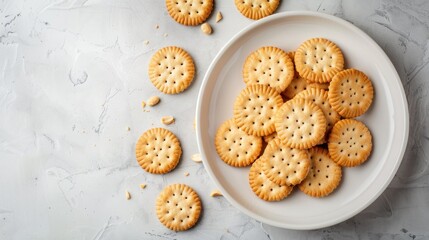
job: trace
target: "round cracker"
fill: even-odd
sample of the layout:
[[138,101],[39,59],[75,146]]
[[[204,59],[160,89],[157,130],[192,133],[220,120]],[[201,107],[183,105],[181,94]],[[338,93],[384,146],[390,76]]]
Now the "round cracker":
[[329,132],[336,122],[340,120],[342,118],[341,117],[331,106],[328,99],[328,92],[324,90],[316,88],[311,88],[304,91],[303,91],[296,95],[297,98],[302,98],[306,100],[310,101],[316,104],[323,112],[326,118],[327,122],[327,130],[325,131]]
[[372,102],[374,93],[372,84],[369,78],[362,72],[358,70],[354,69],[349,69],[342,71],[335,75],[329,87],[329,101],[335,111],[336,111],[342,116],[346,118],[353,118],[361,115],[365,113],[369,108]]
[[279,184],[296,185],[305,179],[311,166],[311,163],[308,156],[306,150],[302,150],[286,147],[279,139],[275,139],[269,142],[261,158],[263,161],[263,170],[266,175],[269,179],[275,183]]
[[235,0],[235,5],[239,12],[244,16],[251,19],[256,20],[257,20],[270,15],[275,12],[280,2],[280,0]]
[[170,46],[159,49],[152,57],[149,64],[148,72],[150,80],[157,89],[166,94],[176,94],[185,90],[192,83],[195,73],[195,66],[192,58],[184,49],[174,46]]
[[341,166],[346,167],[352,167],[357,166],[365,162],[368,158],[372,150],[372,137],[370,132],[368,128],[362,122],[352,119],[345,119],[341,120],[335,124],[329,136],[328,143],[329,154],[335,162]]
[[269,86],[280,92],[284,91],[291,82],[294,76],[294,68],[292,60],[286,52],[276,47],[270,46],[262,47],[251,53],[246,59],[242,71],[244,81],[247,85],[258,84],[264,84]]
[[142,168],[146,171],[150,173],[157,174],[163,174],[169,172],[175,168],[179,162],[182,152],[179,139],[171,132],[169,130],[162,128],[152,128],[142,134],[138,141],[136,145],[136,157],[137,161]]
[[313,197],[323,197],[327,196],[333,192],[339,185],[341,181],[342,175],[342,168],[331,159],[327,150],[320,147],[315,147],[308,150],[309,155],[312,163],[312,166],[305,180],[299,185],[299,189],[306,194]]
[[304,77],[310,81],[323,83],[324,82],[330,82],[336,73],[340,72],[344,67],[344,58],[342,53],[340,49],[336,44],[331,41],[327,39],[321,38],[314,38],[306,41],[300,45],[295,54],[295,66],[300,76]]
[[325,135],[327,123],[326,122],[326,118],[322,110],[313,102],[300,98],[295,98],[283,104],[282,106],[277,112],[275,116],[275,126],[278,136],[285,145],[291,148],[306,149],[313,147],[320,142]]
[[216,150],[221,159],[226,163],[232,166],[237,167],[243,167],[247,166],[251,164],[257,159],[260,154],[262,147],[262,138],[260,137],[249,135],[245,132],[239,129],[238,127],[232,119],[231,119],[224,122],[218,129],[215,138],[215,144]]
[[283,184],[278,184],[271,181],[265,174],[262,169],[263,164],[261,159],[257,159],[252,165],[249,172],[249,183],[252,190],[258,197],[266,201],[279,201],[287,197],[292,191],[293,187]]
[[264,136],[269,135],[275,131],[274,120],[274,115],[283,102],[282,98],[278,92],[272,88],[266,85],[249,85],[242,91],[236,99],[234,105],[234,121],[240,129],[251,135],[260,136]]
[[194,26],[203,23],[210,15],[212,11],[213,7],[213,0],[165,0],[166,4],[167,10],[170,16],[177,22],[184,25],[190,25]]
[[293,79],[288,87],[282,93],[282,95],[286,97],[287,99],[291,99],[295,97],[298,93],[303,91],[307,89],[309,84],[308,84],[307,80],[296,74],[294,79]]
[[202,207],[200,199],[197,193],[190,187],[184,184],[172,184],[163,189],[161,193],[158,196],[156,202],[156,210],[157,216],[159,220],[163,225],[172,230],[177,231],[183,231],[188,229],[194,226],[197,222],[200,216],[201,211]]

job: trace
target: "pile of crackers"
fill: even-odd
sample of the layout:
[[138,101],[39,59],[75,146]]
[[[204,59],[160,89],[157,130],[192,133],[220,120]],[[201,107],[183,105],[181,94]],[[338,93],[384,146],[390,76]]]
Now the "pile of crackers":
[[273,46],[262,47],[249,54],[243,65],[242,74],[246,87],[238,94],[233,107],[233,118],[225,121],[218,129],[215,138],[215,145],[217,153],[224,162],[235,167],[251,166],[248,177],[250,188],[260,198],[267,201],[278,201],[287,197],[295,187],[311,197],[325,197],[332,193],[340,184],[342,177],[342,167],[352,167],[360,165],[368,159],[372,149],[372,136],[365,124],[354,119],[367,111],[372,103],[374,93],[371,81],[363,72],[356,69],[344,69],[344,59],[341,49],[333,42],[324,38],[313,38],[302,43],[295,52],[288,52]]

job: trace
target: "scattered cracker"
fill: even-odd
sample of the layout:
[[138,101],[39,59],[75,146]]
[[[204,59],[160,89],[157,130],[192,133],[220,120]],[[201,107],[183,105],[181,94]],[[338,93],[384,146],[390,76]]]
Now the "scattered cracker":
[[149,64],[149,77],[154,86],[166,94],[176,94],[185,90],[192,83],[195,73],[195,66],[192,58],[186,51],[181,48],[173,46],[165,47],[157,51],[152,57]]
[[194,26],[203,23],[210,15],[212,11],[213,7],[213,0],[166,0],[166,5],[169,15],[177,22],[184,25],[190,25]]
[[157,96],[153,96],[149,98],[147,102],[147,105],[152,107],[156,105],[160,102],[160,98]]
[[200,153],[196,153],[198,154],[194,154],[191,156],[191,160],[195,161],[193,162],[201,163],[202,161],[202,157]]
[[127,200],[130,200],[131,198],[131,196],[130,192],[126,191],[125,192],[125,196]]
[[185,172],[184,175],[185,177],[186,175],[186,177],[190,175],[189,172]]
[[201,26],[201,28],[202,32],[208,35],[212,34],[212,28],[209,23],[205,22],[207,23],[203,23]]
[[184,184],[174,184],[166,187],[162,191],[158,196],[156,202],[156,210],[157,216],[159,220],[163,225],[172,230],[177,231],[183,231],[188,229],[194,226],[197,222],[200,216],[202,205],[199,197],[197,193],[190,187]]
[[147,185],[143,183],[139,185],[141,189],[145,189]]
[[280,93],[288,87],[294,77],[294,68],[292,59],[290,58],[288,54],[279,48],[271,46],[266,46],[258,49],[250,54],[246,59],[242,69],[243,79],[246,85],[259,84],[264,84],[273,88]]
[[348,69],[343,71],[342,71],[335,75],[329,87],[329,101],[334,109],[342,116],[346,118],[353,118],[361,115],[365,113],[369,108],[372,102],[374,93],[372,84],[368,77],[362,72],[358,70],[354,69]]
[[163,174],[169,172],[175,168],[179,162],[182,151],[179,140],[173,133],[166,129],[162,128],[153,128],[143,133],[139,139],[136,145],[136,157],[139,164],[144,170],[150,173],[157,174]]
[[362,122],[352,119],[345,119],[336,123],[333,128],[329,136],[328,145],[329,154],[335,162],[341,166],[346,167],[352,167],[357,166],[365,162],[368,158],[372,150],[372,137],[370,132],[368,128]]
[[243,167],[248,166],[256,160],[260,154],[262,147],[262,141],[261,137],[249,135],[238,127],[232,119],[231,119],[224,122],[218,129],[216,133],[215,140],[215,144],[216,150],[221,159],[226,163],[232,166],[237,167]]
[[127,131],[130,131],[132,129],[129,127],[127,127]]
[[164,37],[168,37],[168,33],[164,33],[163,35]]
[[280,0],[245,0],[247,1],[239,0],[235,0],[235,5],[239,12],[244,16],[251,19],[256,20],[257,20],[270,15],[275,12],[280,2]]
[[292,148],[305,149],[311,148],[320,142],[325,135],[327,123],[326,122],[326,118],[322,110],[314,103],[301,98],[295,98],[285,103],[284,103],[275,116],[275,126],[278,136],[285,145]]
[[283,101],[279,93],[274,89],[266,85],[249,85],[242,91],[236,99],[234,105],[234,121],[240,129],[251,135],[260,136],[264,136],[269,135],[275,131],[274,120],[274,114],[282,105]]
[[223,17],[220,11],[218,11],[216,15],[216,23],[217,23],[223,19]]
[[221,190],[215,189],[217,190],[213,190],[210,194],[211,197],[219,197],[224,195],[219,191]]
[[249,177],[249,183],[252,190],[258,197],[266,201],[279,201],[287,197],[292,191],[294,187],[288,186],[285,184],[279,184],[275,183],[268,178],[263,171],[263,161],[259,157],[252,165],[250,169],[248,179]]
[[146,107],[146,102],[144,101],[143,100],[141,104],[143,109],[144,108]]
[[148,39],[147,41],[146,39],[144,42],[145,45],[148,45],[149,43]]
[[286,146],[278,139],[274,139],[268,143],[267,147],[261,157],[263,164],[262,168],[267,177],[272,181],[277,184],[284,185],[296,185],[303,181],[307,175],[311,166],[311,163],[308,156],[307,152],[304,150],[290,148]]
[[327,39],[321,38],[314,38],[306,41],[300,45],[295,54],[295,66],[300,76],[301,76],[312,82],[320,82],[318,83],[330,82],[334,75],[342,70],[344,66],[344,60],[343,55],[340,49],[331,41]]
[[164,116],[161,118],[161,122],[166,125],[170,125],[174,123],[175,122],[175,118],[172,116]]
[[306,179],[299,185],[299,189],[306,194],[313,197],[324,197],[328,195],[334,191],[341,182],[342,174],[342,168],[331,159],[327,150],[320,147],[316,147],[308,150],[309,154],[312,164],[310,171]]

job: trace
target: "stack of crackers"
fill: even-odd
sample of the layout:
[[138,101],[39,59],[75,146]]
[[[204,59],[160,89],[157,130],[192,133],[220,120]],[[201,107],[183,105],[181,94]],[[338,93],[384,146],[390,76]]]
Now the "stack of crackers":
[[250,54],[243,64],[242,76],[246,86],[236,98],[233,108],[233,117],[225,122],[218,128],[215,138],[215,145],[217,153],[224,162],[234,167],[242,167],[251,166],[248,177],[251,190],[260,198],[267,201],[278,201],[287,197],[295,187],[311,197],[324,197],[332,193],[340,184],[342,177],[342,167],[353,167],[364,163],[368,158],[372,149],[372,136],[365,124],[352,118],[360,116],[368,110],[373,100],[373,86],[368,77],[362,72],[356,69],[344,69],[344,59],[341,49],[332,41],[322,38],[313,38],[302,43],[295,52],[286,52],[279,48],[272,46],[261,47]]

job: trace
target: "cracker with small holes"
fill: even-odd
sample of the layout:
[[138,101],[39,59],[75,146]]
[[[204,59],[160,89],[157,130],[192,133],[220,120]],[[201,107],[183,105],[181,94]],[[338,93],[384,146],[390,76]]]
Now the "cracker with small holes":
[[324,90],[316,88],[311,88],[304,91],[303,91],[296,95],[296,98],[302,98],[306,100],[310,101],[316,104],[323,112],[326,118],[327,122],[327,130],[325,131],[329,132],[335,123],[341,119],[341,117],[331,106],[328,99],[328,92]]
[[190,187],[184,184],[172,184],[163,189],[156,199],[156,213],[159,220],[163,225],[172,230],[177,231],[184,231],[189,229],[193,227],[198,221],[202,209],[202,205],[199,197],[197,193]]
[[276,138],[277,137],[277,133],[275,132],[271,134],[263,137],[264,142],[267,143]]
[[288,87],[282,93],[282,95],[288,99],[290,99],[294,98],[296,94],[307,89],[309,84],[308,84],[307,80],[301,77],[297,74],[296,74],[294,79],[293,79]]
[[215,138],[215,144],[216,150],[218,154],[223,161],[229,165],[236,167],[243,167],[248,166],[254,162],[257,159],[261,152],[262,146],[262,138],[260,137],[249,135],[245,132],[239,129],[238,127],[232,119],[231,119],[224,122],[218,129]]
[[303,181],[307,175],[311,166],[311,163],[308,156],[306,150],[302,150],[288,147],[283,144],[279,139],[275,139],[269,142],[261,158],[263,162],[263,170],[266,175],[269,179],[275,183],[284,185],[285,184],[290,186],[292,185],[296,185]]
[[372,102],[374,93],[371,81],[363,72],[355,69],[349,69],[342,71],[335,75],[329,87],[329,101],[333,108],[344,118],[352,118],[357,117],[365,113],[369,108]]
[[372,136],[369,129],[362,122],[352,119],[345,119],[336,123],[333,128],[329,136],[328,143],[328,147],[329,153],[332,158],[335,162],[341,166],[346,167],[354,167],[360,165],[365,162],[368,158],[372,150]]
[[333,77],[344,68],[344,57],[339,47],[330,40],[322,38],[313,38],[302,43],[296,51],[294,60],[296,69],[300,75],[310,81],[319,83],[330,82]]
[[136,157],[137,161],[142,168],[146,171],[150,173],[157,174],[162,174],[167,173],[174,169],[179,162],[182,152],[179,139],[171,132],[169,130],[162,128],[153,128],[143,133],[139,139],[136,145]]
[[195,66],[192,58],[184,49],[174,46],[170,46],[159,49],[152,57],[149,64],[148,72],[150,80],[157,89],[166,94],[177,94],[187,89],[192,82],[195,74]]
[[210,15],[213,9],[213,0],[165,0],[166,4],[167,10],[170,16],[177,22],[184,25],[193,26],[203,23]]
[[251,19],[256,20],[257,20],[270,15],[274,13],[278,6],[280,2],[280,0],[235,0],[235,5],[239,12],[244,16]]
[[313,197],[323,197],[327,196],[333,192],[339,185],[341,181],[342,175],[342,168],[331,159],[327,150],[323,148],[319,147],[315,147],[308,150],[309,155],[312,163],[312,166],[306,179],[299,185],[299,189],[306,194]]
[[283,104],[282,106],[277,112],[275,116],[275,126],[278,136],[283,143],[290,148],[305,149],[311,148],[321,142],[325,134],[327,126],[327,121],[324,113],[314,102],[300,98],[295,98]]
[[264,84],[270,86],[280,93],[286,89],[289,85],[294,77],[294,69],[293,62],[289,55],[281,49],[271,46],[266,46],[260,48],[253,52],[247,57],[243,66],[242,73],[244,82],[248,85],[257,84]]
[[280,95],[276,90],[266,85],[250,85],[240,92],[239,96],[235,100],[233,112],[235,122],[240,129],[251,135],[258,136],[264,136],[269,135],[275,131],[274,120],[274,113],[280,108],[283,103],[282,97]]
[[250,169],[248,179],[249,177],[249,184],[251,188],[255,195],[262,199],[266,201],[279,201],[287,197],[292,191],[294,187],[283,184],[278,184],[271,181],[265,174],[262,169],[263,165],[262,161],[259,157],[259,159],[255,161],[252,165]]

